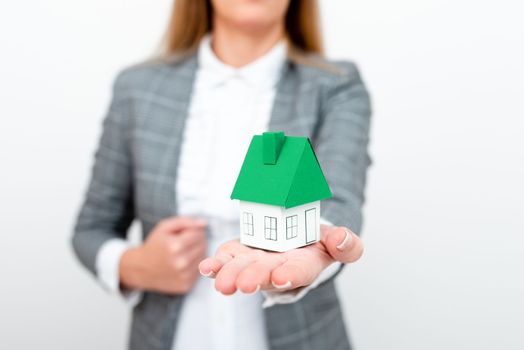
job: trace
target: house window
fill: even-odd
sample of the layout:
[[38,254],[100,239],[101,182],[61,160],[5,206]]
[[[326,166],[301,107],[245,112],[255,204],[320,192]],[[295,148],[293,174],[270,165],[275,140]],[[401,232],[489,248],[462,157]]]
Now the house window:
[[249,235],[253,236],[254,232],[253,223],[253,213],[243,212],[243,222],[242,220],[243,226],[243,232],[245,235]]
[[277,240],[277,220],[275,217],[271,217],[265,216],[264,219],[264,230],[265,238],[269,240]]
[[286,237],[287,239],[291,239],[297,237],[298,231],[298,218],[297,214],[292,216],[288,216],[286,219]]

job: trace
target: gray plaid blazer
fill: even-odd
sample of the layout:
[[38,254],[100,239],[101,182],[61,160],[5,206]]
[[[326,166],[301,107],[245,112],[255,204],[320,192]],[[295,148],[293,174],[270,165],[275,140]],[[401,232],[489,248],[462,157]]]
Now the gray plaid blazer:
[[[132,220],[139,220],[145,237],[160,220],[177,214],[175,185],[182,135],[190,101],[195,74],[198,64],[196,54],[160,62],[151,62],[124,70],[116,79],[112,102],[103,126],[103,131],[96,155],[90,183],[74,231],[72,242],[75,253],[83,265],[94,274],[96,255],[102,244],[113,237],[125,238]],[[323,203],[321,215],[334,224],[346,226],[358,233],[361,228],[361,208],[363,204],[366,173],[370,161],[367,150],[370,121],[370,104],[368,95],[354,64],[346,62],[329,62],[317,57],[307,57],[301,60],[288,60],[278,86],[270,121],[270,130],[283,131],[287,134],[308,136],[311,140],[334,196]],[[329,280],[293,304],[277,305],[264,310],[269,343],[272,350],[297,349],[349,349],[350,347],[333,281]],[[185,296],[146,292],[143,299],[133,310],[129,348],[139,350],[170,350],[174,338],[177,320]]]

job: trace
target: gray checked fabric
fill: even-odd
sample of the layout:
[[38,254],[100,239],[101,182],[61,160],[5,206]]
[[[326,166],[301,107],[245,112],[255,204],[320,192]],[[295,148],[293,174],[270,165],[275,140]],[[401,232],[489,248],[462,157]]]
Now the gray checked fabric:
[[[175,186],[182,135],[190,101],[195,74],[198,64],[196,54],[163,61],[152,62],[124,70],[116,79],[113,99],[104,122],[102,137],[96,154],[91,180],[74,231],[72,242],[75,253],[84,266],[94,274],[96,257],[99,247],[109,239],[117,237],[125,238],[132,220],[139,220],[145,237],[160,220],[177,214]],[[346,62],[329,62],[317,57],[311,57],[306,60],[289,60],[282,74],[272,112],[269,130],[310,137],[334,196],[322,204],[322,216],[337,225],[347,226],[358,234],[361,228],[366,172],[370,162],[367,150],[370,124],[370,106],[369,97],[354,64]],[[295,303],[274,306],[264,310],[270,347],[274,350],[302,349],[307,350],[341,350],[350,348],[333,280],[329,280]],[[170,350],[176,332],[175,327],[184,296],[147,292],[133,311],[129,348],[136,350]]]

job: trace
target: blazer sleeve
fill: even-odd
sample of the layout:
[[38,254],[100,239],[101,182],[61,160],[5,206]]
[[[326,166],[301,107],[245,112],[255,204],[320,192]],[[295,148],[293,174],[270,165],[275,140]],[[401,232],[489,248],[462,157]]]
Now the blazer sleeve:
[[111,238],[125,238],[129,227],[134,219],[133,196],[132,162],[129,143],[130,125],[129,102],[125,95],[125,78],[122,72],[115,81],[113,88],[113,97],[107,114],[103,123],[103,130],[95,156],[94,164],[88,188],[75,225],[72,240],[73,249],[80,262],[96,276],[95,266],[97,253],[102,245]]
[[355,234],[360,234],[362,223],[362,208],[364,201],[364,190],[366,182],[366,173],[371,162],[368,150],[371,111],[369,95],[354,64],[348,62],[339,64],[344,73],[336,78],[336,82],[325,89],[321,107],[321,115],[319,127],[317,131],[315,146],[318,157],[329,185],[334,197],[322,202],[322,216],[335,225],[349,227]]

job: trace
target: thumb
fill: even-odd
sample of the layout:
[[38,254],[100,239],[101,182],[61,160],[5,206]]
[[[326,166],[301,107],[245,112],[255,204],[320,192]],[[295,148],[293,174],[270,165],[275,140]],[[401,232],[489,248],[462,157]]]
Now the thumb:
[[347,228],[343,227],[329,226],[322,225],[322,242],[325,246],[327,250],[334,260],[344,263],[351,263],[357,261],[362,256],[364,248],[361,240],[357,235]]
[[159,222],[158,227],[161,230],[165,232],[176,233],[188,229],[203,228],[207,226],[207,221],[202,219],[186,216],[177,216],[173,217],[167,218]]

